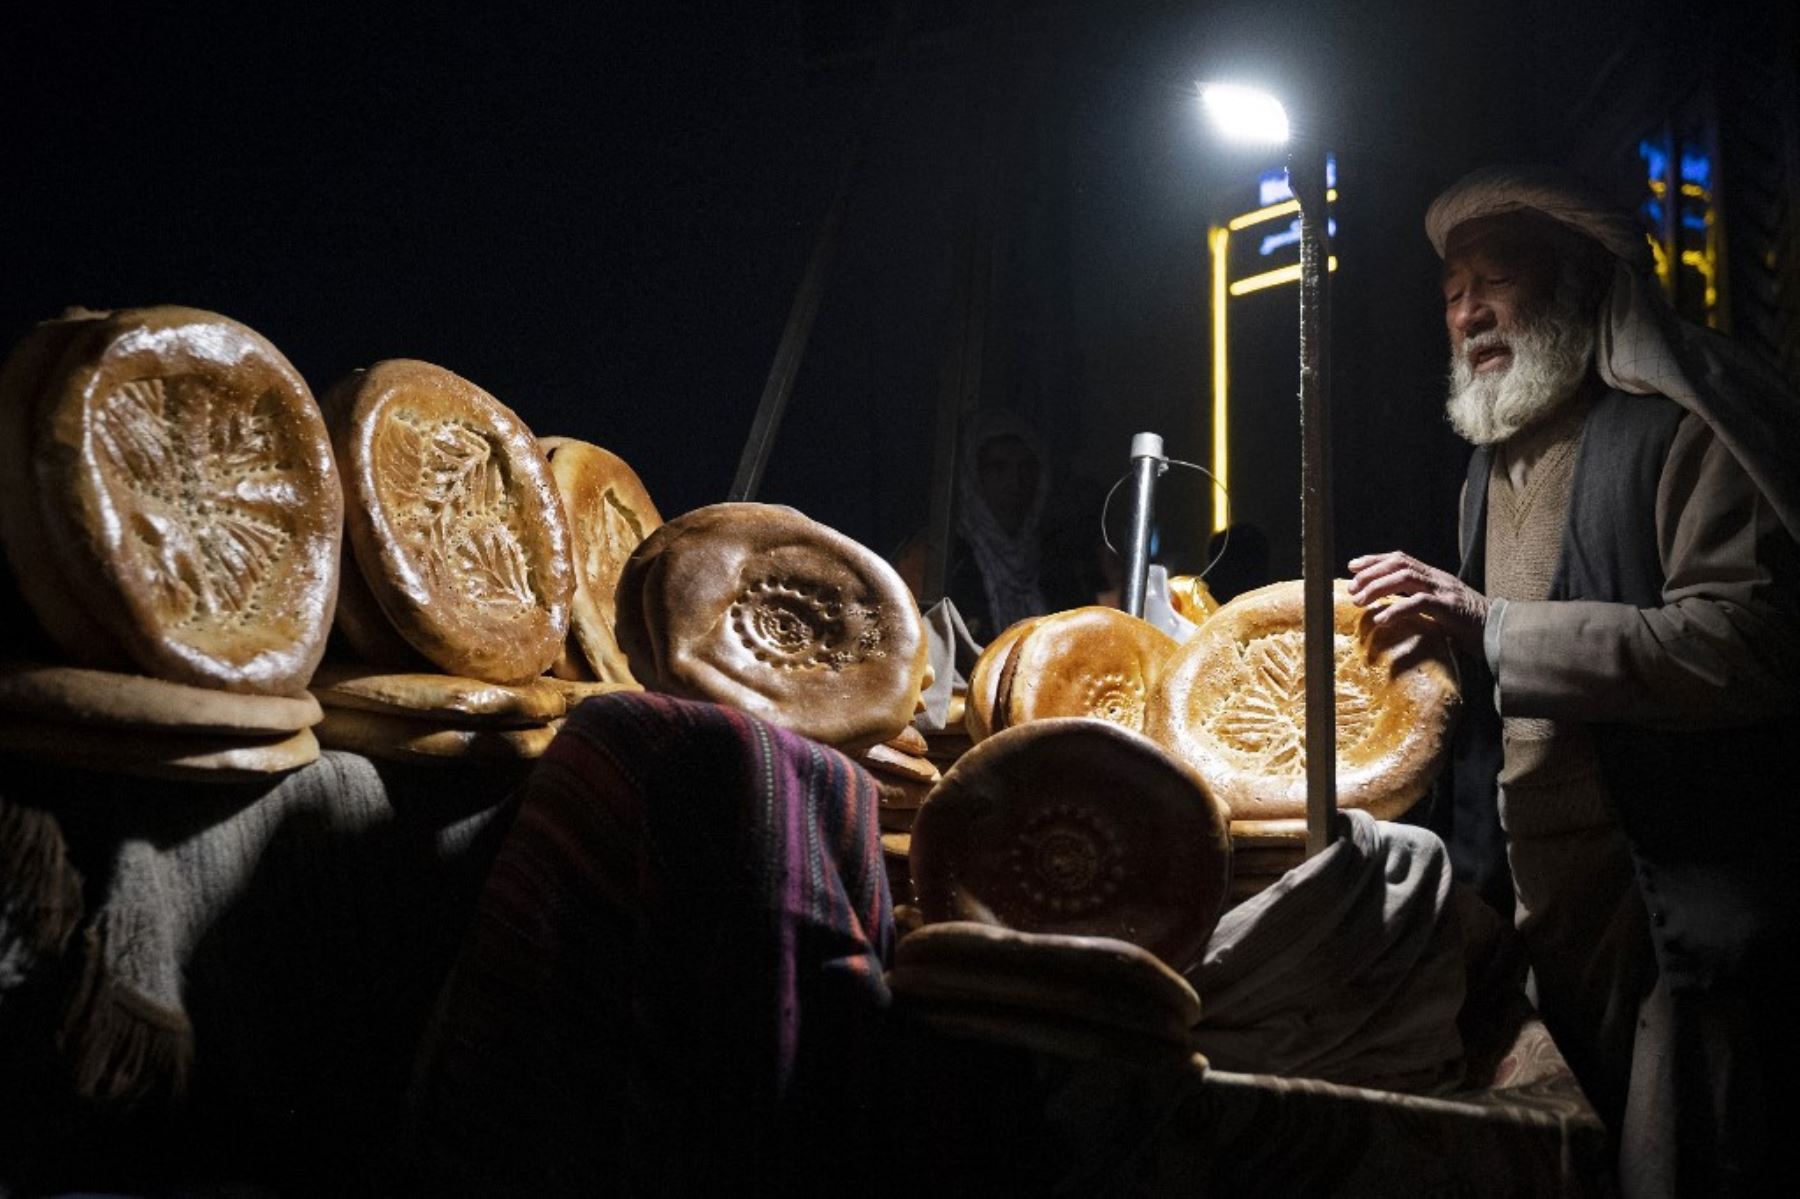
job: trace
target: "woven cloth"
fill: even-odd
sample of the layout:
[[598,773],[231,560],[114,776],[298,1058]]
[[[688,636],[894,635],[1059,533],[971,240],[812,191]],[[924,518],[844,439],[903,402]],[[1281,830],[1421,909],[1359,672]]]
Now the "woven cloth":
[[277,780],[221,785],[151,781],[7,761],[0,824],[6,866],[25,861],[40,882],[30,903],[0,885],[0,1080],[0,1189],[136,1189],[173,1175],[268,1178],[300,1191],[336,1191],[389,1157],[417,1037],[459,940],[494,842],[486,831],[516,777],[379,767],[359,756],[329,751],[319,761]]
[[1456,1024],[1466,987],[1462,926],[1451,904],[1451,872],[1447,851],[1437,836],[1421,828],[1376,821],[1361,811],[1341,812],[1337,842],[1222,918],[1201,964],[1187,974],[1201,998],[1203,1016],[1191,1035],[1194,1044],[1218,1069],[1309,1078],[1396,1091],[1429,1092],[1453,1089],[1463,1078],[1463,1045]]
[[623,693],[590,700],[575,711],[537,768],[490,876],[463,952],[445,990],[415,1085],[414,1154],[425,1183],[463,1194],[683,1193],[816,1190],[868,1149],[872,1047],[889,996],[881,972],[894,935],[891,902],[880,859],[875,782],[847,757],[738,711],[659,695]]

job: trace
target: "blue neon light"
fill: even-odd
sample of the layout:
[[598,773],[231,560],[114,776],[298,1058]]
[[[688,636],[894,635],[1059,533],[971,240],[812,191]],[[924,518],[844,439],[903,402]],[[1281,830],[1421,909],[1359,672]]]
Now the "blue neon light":
[[[1262,173],[1258,179],[1258,205],[1264,207],[1284,202],[1293,198],[1284,167]],[[1328,190],[1336,188],[1337,183],[1335,155],[1328,155],[1326,162],[1326,185]]]
[[[1297,244],[1301,240],[1300,221],[1297,217],[1283,231],[1265,236],[1259,243],[1259,255],[1266,257],[1286,246]],[[1337,233],[1337,221],[1331,217],[1328,221],[1328,236],[1335,237]]]

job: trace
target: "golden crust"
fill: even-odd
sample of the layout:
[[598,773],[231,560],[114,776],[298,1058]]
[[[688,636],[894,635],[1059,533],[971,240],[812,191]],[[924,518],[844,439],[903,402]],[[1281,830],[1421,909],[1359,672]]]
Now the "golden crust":
[[820,741],[852,752],[897,736],[911,721],[928,671],[928,647],[917,605],[889,563],[849,538],[786,508],[756,504],[720,504],[684,515],[651,533],[627,565],[619,586],[619,634],[633,674],[653,689],[733,706]]
[[498,682],[523,682],[541,674],[557,657],[568,630],[573,579],[567,523],[546,461],[531,433],[513,412],[477,386],[440,367],[411,360],[388,360],[343,380],[326,396],[333,437],[343,469],[350,544],[368,587],[395,630],[440,670]]
[[293,694],[302,691],[323,652],[336,601],[342,496],[324,423],[305,383],[283,356],[259,334],[216,314],[172,306],[119,312],[78,325],[38,412],[33,450],[39,507],[57,560],[79,600],[147,673],[175,681],[239,692]]
[[[1285,581],[1244,594],[1219,609],[1173,656],[1151,701],[1146,730],[1152,738],[1199,770],[1238,820],[1294,819],[1305,814],[1303,595],[1300,581]],[[1337,701],[1337,794],[1339,807],[1362,809],[1383,820],[1402,814],[1429,787],[1445,756],[1459,692],[1448,644],[1442,637],[1415,630],[1401,635],[1378,635],[1339,579],[1334,600]]]
[[971,749],[946,773],[918,813],[913,835],[912,878],[926,921],[973,920],[1026,932],[1111,937],[1141,945],[1178,971],[1197,963],[1220,913],[1230,877],[1230,852],[1226,813],[1199,776],[1136,732],[1092,718],[1050,718],[1002,731]]
[[328,748],[346,750],[374,758],[421,763],[446,763],[464,760],[527,761],[540,757],[553,739],[562,722],[518,728],[483,728],[448,726],[441,723],[370,711],[328,708],[316,732],[321,743]]
[[8,720],[0,723],[0,751],[58,764],[134,776],[214,783],[246,781],[295,770],[317,760],[320,746],[312,728],[261,736],[123,730],[92,725],[46,721]]
[[36,419],[44,392],[58,378],[57,367],[82,323],[98,319],[100,314],[83,314],[40,323],[19,341],[0,368],[0,539],[19,592],[54,646],[71,661],[85,665],[118,667],[130,661],[113,636],[83,607],[57,560],[38,505],[32,456],[36,437]]
[[318,701],[308,693],[293,697],[231,694],[142,676],[68,666],[9,664],[0,666],[0,712],[10,717],[115,728],[180,730],[189,733],[230,735],[289,734],[316,724],[322,715]]
[[984,648],[971,672],[966,694],[963,726],[972,741],[979,742],[996,732],[996,702],[1000,685],[1012,651],[1019,641],[1041,618],[1030,617],[1008,626]]
[[1002,727],[1013,727],[1032,720],[1063,716],[1095,717],[1141,732],[1147,699],[1163,666],[1177,646],[1172,637],[1144,621],[1112,608],[1094,606],[1054,614],[1037,620],[1018,641],[1002,677],[995,705]]
[[890,748],[900,752],[917,756],[926,756],[931,748],[926,738],[915,725],[909,724],[896,736],[884,743]]
[[635,682],[614,631],[617,618],[615,596],[620,574],[633,551],[663,522],[640,479],[622,459],[600,447],[561,437],[549,451],[551,470],[570,522],[575,567],[571,633],[596,678],[609,682]]
[[877,774],[907,781],[934,784],[941,776],[938,768],[924,757],[898,751],[885,744],[877,744],[862,751],[858,756],[859,762],[867,769]]
[[391,673],[328,662],[315,675],[313,690],[324,707],[358,709],[471,726],[512,726],[541,724],[565,715],[569,703],[563,692],[541,680],[515,686],[447,675],[422,673]]

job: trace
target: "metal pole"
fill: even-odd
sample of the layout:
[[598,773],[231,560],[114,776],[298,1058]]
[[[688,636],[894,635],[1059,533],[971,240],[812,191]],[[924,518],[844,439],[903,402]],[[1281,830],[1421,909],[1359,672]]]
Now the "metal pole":
[[1123,606],[1128,615],[1143,616],[1156,480],[1166,469],[1163,440],[1158,434],[1144,432],[1134,435],[1130,449],[1133,477],[1133,486],[1130,513],[1130,531],[1123,588]]
[[1296,143],[1288,164],[1290,184],[1301,210],[1299,312],[1303,571],[1307,805],[1307,855],[1312,857],[1332,844],[1336,813],[1334,619],[1329,408],[1328,231],[1325,152],[1322,146],[1303,141]]

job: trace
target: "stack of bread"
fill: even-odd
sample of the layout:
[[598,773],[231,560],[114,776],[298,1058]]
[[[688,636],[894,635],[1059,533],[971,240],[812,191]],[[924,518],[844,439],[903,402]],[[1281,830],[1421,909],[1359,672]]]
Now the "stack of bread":
[[13,351],[0,374],[0,533],[13,582],[42,633],[14,629],[15,659],[0,669],[0,750],[59,763],[194,780],[237,780],[292,770],[317,758],[319,706],[306,691],[333,620],[342,526],[341,489],[324,423],[307,384],[276,348],[249,328],[216,314],[176,306],[109,312],[76,311],[34,328]]
[[942,775],[930,758],[928,739],[910,724],[898,736],[861,752],[857,758],[876,781],[879,794],[879,822],[884,859],[895,903],[912,902],[910,867],[911,832],[918,811]]
[[575,685],[541,678],[566,650],[578,580],[570,526],[552,469],[536,439],[516,414],[479,387],[443,368],[413,360],[388,360],[352,374],[328,391],[324,405],[344,482],[347,553],[336,624],[358,662],[327,666],[316,690],[327,712],[318,732],[324,744],[382,758],[419,762],[518,761],[541,756],[567,711]]
[[1088,716],[1043,718],[1009,727],[982,741],[945,774],[918,813],[912,840],[911,875],[924,927],[903,940],[891,979],[897,998],[926,1022],[1055,1051],[1117,1059],[1183,1056],[1200,1003],[1180,973],[1199,963],[1228,893],[1231,863],[1226,814],[1198,774],[1137,733],[1108,720]]
[[[1262,588],[1215,607],[1202,588],[1184,587],[1201,628],[1182,645],[1140,620],[1110,609],[1086,608],[1018,622],[987,646],[973,669],[967,692],[965,729],[976,745],[1001,731],[1056,716],[1091,716],[1146,733],[1157,745],[1198,772],[1231,815],[1236,857],[1231,898],[1238,901],[1262,890],[1303,859],[1305,843],[1305,717],[1302,586],[1295,580]],[[1450,724],[1459,696],[1446,642],[1416,626],[1383,635],[1339,583],[1333,608],[1339,803],[1387,820],[1403,813],[1424,793],[1447,751]]]

